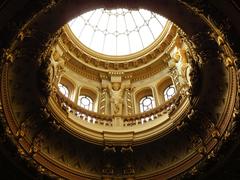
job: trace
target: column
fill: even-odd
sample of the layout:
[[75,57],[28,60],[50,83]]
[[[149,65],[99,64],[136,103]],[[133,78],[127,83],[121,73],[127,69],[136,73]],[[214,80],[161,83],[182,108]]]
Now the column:
[[151,87],[153,95],[153,97],[155,101],[155,105],[156,107],[160,105],[160,101],[159,94],[156,87],[154,86],[155,87]]
[[106,102],[107,96],[107,89],[106,88],[102,88],[101,91],[101,93],[99,97],[99,110],[98,110],[100,114],[106,114],[106,106],[107,100]]
[[132,93],[130,88],[127,88],[125,92],[126,92],[126,109],[127,115],[132,115],[133,113],[133,106]]

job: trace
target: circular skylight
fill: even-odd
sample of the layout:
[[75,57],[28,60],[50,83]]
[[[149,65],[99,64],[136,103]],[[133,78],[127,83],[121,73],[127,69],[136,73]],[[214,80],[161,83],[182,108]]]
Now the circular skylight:
[[102,8],[87,12],[70,21],[68,24],[71,30],[74,34],[80,41],[82,43],[89,48],[102,54],[118,56],[131,54],[139,51],[145,48],[155,41],[159,36],[163,30],[166,24],[167,19],[155,13],[142,9],[137,10],[119,9],[107,10]]

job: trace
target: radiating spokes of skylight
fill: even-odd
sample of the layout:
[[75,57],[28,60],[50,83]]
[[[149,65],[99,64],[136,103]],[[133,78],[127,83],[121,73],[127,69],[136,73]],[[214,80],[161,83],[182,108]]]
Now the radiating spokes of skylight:
[[149,46],[152,42],[158,38],[166,24],[167,19],[155,13],[142,9],[137,10],[119,9],[108,10],[104,9],[97,9],[83,14],[72,20],[68,24],[70,28],[76,37],[85,45],[95,51],[99,52],[103,54],[112,55],[126,55],[137,52]]

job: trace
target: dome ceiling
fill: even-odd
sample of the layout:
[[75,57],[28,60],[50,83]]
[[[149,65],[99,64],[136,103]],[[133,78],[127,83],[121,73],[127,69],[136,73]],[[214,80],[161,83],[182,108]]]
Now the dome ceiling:
[[[80,179],[151,179],[192,178],[203,170],[210,169],[220,161],[223,152],[228,152],[229,144],[234,141],[239,115],[239,61],[236,56],[239,48],[231,44],[231,40],[228,39],[231,31],[224,26],[222,14],[217,12],[212,6],[201,1],[193,3],[182,1],[139,1],[139,5],[132,1],[81,1],[73,0],[71,4],[67,1],[31,1],[14,17],[5,30],[4,46],[1,50],[2,54],[0,67],[1,71],[1,143],[16,150],[12,158],[19,157],[41,175],[45,175],[51,178]],[[190,60],[193,70],[190,75],[191,88],[186,92],[180,92],[182,98],[172,104],[173,111],[169,110],[166,114],[170,115],[171,129],[143,144],[134,146],[130,143],[117,144],[106,142],[99,144],[81,139],[72,129],[64,127],[65,122],[58,118],[50,105],[50,100],[55,98],[55,102],[60,102],[55,109],[65,118],[72,117],[71,110],[64,110],[66,103],[74,103],[66,98],[56,98],[57,91],[54,83],[64,69],[51,62],[52,48],[64,33],[58,29],[80,12],[99,7],[110,8],[114,7],[131,8],[145,7],[155,12],[161,12],[182,27],[186,34],[180,33],[181,38],[189,40],[191,52]],[[80,53],[72,46],[59,56],[55,53],[54,57],[63,57],[70,61],[72,57],[85,57],[84,53]],[[160,52],[159,48],[155,53],[149,55],[150,59]],[[100,65],[102,69],[108,68],[97,61],[96,66]],[[107,140],[111,134],[109,130],[107,135],[101,134]],[[137,59],[144,67],[145,59]],[[119,78],[115,77],[113,83],[119,83]],[[186,105],[180,102],[185,99],[189,101]],[[171,121],[171,120],[178,117],[179,121]],[[64,64],[60,59],[55,62]],[[118,75],[115,71],[109,75]],[[122,134],[121,138],[125,138],[127,134]],[[177,108],[178,112],[174,111],[180,104],[181,108]],[[87,57],[86,61],[92,61]],[[120,138],[116,135],[115,140]],[[133,132],[132,137],[136,137]],[[86,81],[86,85],[90,82]]]
[[101,8],[103,9],[98,9],[87,12],[75,18],[68,23],[71,30],[78,39],[86,46],[93,50],[103,54],[116,56],[123,55],[128,55],[139,51],[145,48],[151,44],[155,40],[160,36],[167,22],[167,19],[155,13],[142,9],[137,10],[119,9],[113,9],[109,10]]

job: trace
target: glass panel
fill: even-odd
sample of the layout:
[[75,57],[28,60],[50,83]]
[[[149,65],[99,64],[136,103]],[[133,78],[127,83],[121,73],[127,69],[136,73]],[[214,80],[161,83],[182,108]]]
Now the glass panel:
[[[128,39],[127,35],[121,35],[117,37],[117,47],[117,54],[120,55],[128,54],[130,52],[130,48],[128,43],[126,45],[126,42],[128,42]],[[118,47],[122,47],[120,48],[118,48]]]
[[107,30],[109,34],[112,33],[112,35],[115,31],[116,33],[116,24],[117,26],[116,21],[116,16],[112,15],[110,16],[109,17],[108,29]]
[[113,35],[110,34],[106,36],[104,47],[104,52],[107,54],[112,55],[116,55],[116,37]]
[[169,100],[171,98],[175,95],[176,91],[174,85],[171,85],[167,87],[164,91],[164,97],[165,101]]
[[108,10],[101,8],[85,13],[74,19],[67,24],[71,27],[70,28],[77,38],[85,45],[93,50],[104,54],[111,55],[125,55],[129,54],[134,53],[141,50],[149,45],[160,35],[162,31],[164,26],[166,25],[167,19],[161,16],[149,11],[142,9],[137,10],[119,9]]
[[144,26],[140,29],[140,33],[141,37],[144,47],[146,47],[153,42],[154,38],[153,40],[153,36],[151,32],[150,31],[149,27],[145,26]]
[[117,19],[117,29],[118,33],[125,33],[127,31],[126,27],[125,20],[124,16],[118,16]]
[[130,46],[131,52],[136,52],[144,48],[143,47],[140,37],[140,36],[138,32],[132,32],[132,34],[131,32],[129,36]]
[[69,97],[69,91],[67,87],[62,84],[58,83],[60,84],[58,84],[59,90],[64,96]]
[[153,34],[155,39],[159,36],[159,30],[163,28],[162,27],[158,20],[154,18],[152,18],[149,22],[149,26]]
[[102,11],[103,14],[102,15],[99,21],[98,26],[97,26],[99,30],[103,31],[107,29],[108,21],[109,17],[110,16]]
[[92,16],[89,21],[89,23],[92,27],[96,27],[98,24],[101,18],[102,12],[102,11],[98,9],[99,10],[95,10],[93,15]]
[[128,12],[127,14],[126,12],[125,18],[127,29],[129,32],[133,31],[136,27],[135,23],[130,12]]
[[78,105],[88,110],[93,110],[93,101],[90,97],[86,96],[79,96],[78,101]]
[[95,51],[101,52],[103,49],[103,44],[105,36],[104,36],[103,32],[99,31],[96,31],[94,35],[91,43],[92,49],[97,50]]
[[92,11],[87,12],[80,16],[84,17],[82,18],[86,20],[87,20],[91,18],[91,17],[94,12],[94,10]]
[[85,27],[81,35],[81,42],[87,45],[91,44],[90,43],[94,32],[92,27],[88,25],[86,26]]
[[143,17],[141,15],[138,11],[133,11],[132,14],[134,20],[137,26],[138,27],[139,27],[143,26],[145,22],[144,21]]
[[75,19],[74,18],[71,22],[70,20],[71,28],[72,32],[76,35],[75,36],[79,38],[82,31],[85,25],[85,23],[83,19],[81,18],[83,17],[79,17]]
[[146,21],[147,21],[152,17],[152,13],[149,11],[144,9],[140,9],[139,12]]
[[153,97],[151,96],[147,96],[143,97],[140,101],[139,106],[140,104],[140,112],[143,112],[148,111],[154,108],[155,106],[155,102]]

